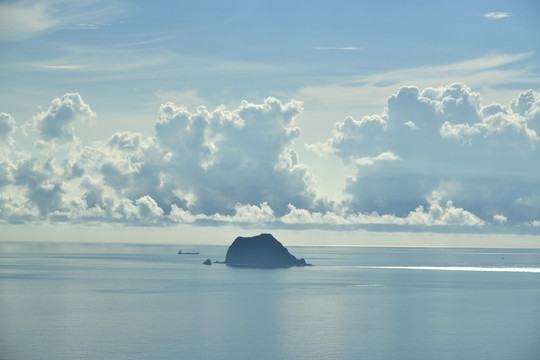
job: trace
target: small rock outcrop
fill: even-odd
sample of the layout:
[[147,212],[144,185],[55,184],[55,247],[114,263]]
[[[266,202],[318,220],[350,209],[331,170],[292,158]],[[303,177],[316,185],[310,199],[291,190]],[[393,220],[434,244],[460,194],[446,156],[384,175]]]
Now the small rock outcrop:
[[251,237],[237,237],[228,249],[225,262],[228,265],[233,266],[246,267],[273,268],[297,266],[305,266],[307,265],[304,259],[298,259],[294,256],[276,239],[270,234],[262,234]]
[[206,260],[202,263],[205,265],[212,265],[212,261],[209,259]]

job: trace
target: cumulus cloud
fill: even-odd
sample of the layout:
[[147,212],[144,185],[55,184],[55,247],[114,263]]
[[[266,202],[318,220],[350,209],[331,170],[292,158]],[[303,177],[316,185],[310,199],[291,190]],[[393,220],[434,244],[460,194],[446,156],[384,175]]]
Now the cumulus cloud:
[[3,143],[11,143],[12,139],[10,135],[15,131],[15,121],[13,117],[9,114],[2,112],[0,114],[0,144]]
[[527,226],[536,227],[540,227],[540,220],[534,220],[532,221],[531,221],[526,224]]
[[12,174],[14,167],[14,165],[9,160],[2,157],[0,157],[0,189],[5,186],[13,182],[11,173]]
[[471,138],[476,135],[480,135],[480,130],[476,126],[472,126],[468,124],[452,124],[447,121],[443,123],[440,129],[440,133],[443,138],[453,138],[459,141],[464,142],[471,143]]
[[234,215],[230,216],[225,216],[218,214],[214,214],[205,218],[210,220],[234,223],[260,224],[271,223],[276,220],[273,209],[265,202],[259,205],[254,205],[244,204],[246,205],[238,204],[235,207],[235,211]]
[[45,163],[41,164],[34,158],[30,158],[19,163],[14,171],[14,184],[19,186],[26,190],[27,197],[29,202],[36,206],[40,216],[44,217],[51,213],[62,210],[64,206],[62,198],[63,191],[61,178],[54,167],[51,159],[48,159]]
[[161,107],[158,122],[156,126],[156,141],[168,154],[165,165],[169,173],[174,175],[171,180],[179,191],[192,196],[191,210],[209,215],[216,212],[228,215],[234,214],[236,204],[257,204],[266,203],[279,214],[285,213],[289,202],[308,208],[324,206],[322,202],[317,205],[318,196],[311,184],[311,176],[306,167],[299,164],[297,154],[290,148],[294,139],[300,134],[295,120],[302,110],[301,103],[294,101],[284,104],[273,98],[268,98],[261,104],[242,103],[237,109],[231,111],[223,107],[211,111],[201,106],[195,113],[191,113],[184,108],[168,103]]
[[[381,152],[387,144],[382,141],[388,126],[386,120],[382,117],[378,115],[365,116],[361,119],[357,120],[352,117],[348,117],[341,121],[337,122],[333,131],[334,140],[332,145],[345,160],[355,158],[360,150],[364,153],[371,150],[370,155],[374,155]],[[373,149],[372,143],[377,143],[381,145]],[[340,146],[335,146],[338,142]]]
[[[302,104],[296,101],[282,102],[274,98],[268,98],[260,104],[242,102],[237,108],[230,110],[222,106],[212,110],[201,106],[194,113],[172,103],[163,104],[160,108],[154,134],[146,135],[127,131],[116,133],[101,142],[78,147],[77,151],[67,153],[53,147],[46,162],[35,157],[25,158],[12,166],[4,166],[0,176],[26,198],[28,206],[35,208],[40,217],[67,220],[94,220],[149,224],[204,221],[254,223],[271,222],[274,217],[285,214],[289,204],[311,210],[327,209],[331,204],[324,196],[316,191],[313,180],[306,166],[302,165],[292,145],[300,132],[295,120],[302,113]],[[35,126],[44,142],[69,143],[76,139],[73,128],[74,122],[92,119],[95,115],[79,94],[73,93],[54,100],[49,108],[35,115]]]
[[[404,217],[419,205],[435,210],[434,205],[427,200],[434,190],[447,194],[450,204],[443,208],[455,217],[454,203],[480,218],[489,219],[510,209],[507,221],[514,224],[540,217],[539,189],[540,167],[534,165],[540,157],[538,146],[540,141],[537,132],[539,120],[538,103],[540,96],[531,90],[522,93],[507,106],[498,104],[483,105],[480,94],[463,84],[453,84],[445,87],[420,89],[410,86],[401,88],[397,93],[388,98],[386,109],[379,115],[366,115],[360,121],[350,117],[336,122],[332,135],[328,140],[307,147],[311,149],[337,155],[346,163],[353,161],[357,166],[356,174],[347,179],[345,191],[349,197],[345,202],[345,207],[351,212],[391,214]],[[462,213],[459,219],[464,220],[467,213]],[[480,223],[473,218],[472,223]]]
[[481,226],[485,225],[485,221],[481,220],[479,217],[468,211],[454,206],[452,201],[447,201],[445,206],[441,206],[437,200],[430,202],[427,212],[422,205],[417,208],[406,216],[405,220],[408,224],[415,225],[422,225],[431,226],[435,225],[460,226]]
[[[17,223],[33,221],[113,222],[154,226],[166,224],[211,224],[230,223],[255,226],[305,226],[343,228],[370,226],[393,226],[437,229],[448,227],[485,228],[493,224],[533,229],[540,216],[538,127],[540,120],[540,96],[533,91],[524,91],[507,105],[483,103],[480,94],[460,83],[444,87],[420,89],[409,86],[388,97],[386,108],[379,114],[370,114],[357,118],[349,116],[337,121],[329,139],[306,147],[327,156],[335,156],[356,171],[346,179],[343,202],[332,201],[317,190],[316,181],[293,148],[301,132],[296,120],[303,112],[303,103],[293,100],[283,102],[271,97],[260,103],[243,102],[231,110],[223,106],[212,109],[202,106],[193,111],[169,101],[160,107],[153,134],[119,132],[92,144],[79,144],[69,152],[53,146],[50,153],[35,155],[18,152],[0,157],[0,221]],[[68,144],[76,140],[74,123],[95,118],[95,114],[78,93],[69,93],[52,101],[51,106],[33,117],[42,142]],[[11,115],[1,113],[0,134],[7,140],[16,128]]]
[[501,224],[506,223],[508,219],[507,218],[506,216],[499,214],[497,214],[493,216],[493,220]]
[[73,124],[76,121],[85,121],[92,120],[96,116],[89,106],[83,100],[79,93],[68,93],[60,98],[54,99],[47,110],[39,113],[34,116],[34,123],[39,132],[41,138],[45,141],[57,141],[60,143],[70,142],[75,138]]
[[379,225],[405,225],[435,227],[440,226],[479,227],[483,226],[487,223],[470,212],[463,209],[455,207],[451,201],[447,201],[444,206],[440,205],[438,201],[432,201],[427,209],[421,205],[406,215],[401,217],[393,214],[379,214],[378,212],[366,213],[339,214],[335,212],[329,211],[324,213],[318,212],[311,212],[305,209],[298,209],[290,204],[289,208],[289,212],[278,220],[287,224],[331,225],[344,226]]
[[164,212],[150,196],[146,195],[146,196],[140,198],[136,200],[134,204],[135,206],[135,212],[138,219],[139,219],[144,223],[153,223],[158,221],[162,217]]
[[332,211],[320,212],[311,212],[306,209],[300,209],[289,203],[288,208],[288,213],[283,216],[279,219],[281,223],[290,224],[299,224],[306,225],[304,224],[317,225],[350,225],[351,223],[350,219],[345,218],[342,216]]

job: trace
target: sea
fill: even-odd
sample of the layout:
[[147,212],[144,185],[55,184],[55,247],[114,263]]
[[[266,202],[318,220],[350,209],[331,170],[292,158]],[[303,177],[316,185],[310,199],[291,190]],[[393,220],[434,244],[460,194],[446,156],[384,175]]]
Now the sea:
[[[234,268],[223,264],[202,265],[205,259],[224,261],[227,245],[184,245],[15,242],[2,241],[0,245],[0,359],[343,359],[490,359],[540,360],[540,249],[505,249],[288,246],[289,252],[313,265],[283,269]],[[177,250],[198,251],[199,255],[177,255]]]

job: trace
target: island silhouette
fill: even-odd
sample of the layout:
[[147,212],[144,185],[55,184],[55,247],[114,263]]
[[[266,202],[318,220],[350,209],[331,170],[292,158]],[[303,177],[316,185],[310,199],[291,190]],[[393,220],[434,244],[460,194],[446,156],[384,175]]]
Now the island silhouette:
[[263,233],[259,235],[251,237],[237,237],[229,247],[226,256],[225,264],[238,267],[273,268],[285,268],[295,266],[309,266],[303,258],[299,260],[289,252],[272,234]]

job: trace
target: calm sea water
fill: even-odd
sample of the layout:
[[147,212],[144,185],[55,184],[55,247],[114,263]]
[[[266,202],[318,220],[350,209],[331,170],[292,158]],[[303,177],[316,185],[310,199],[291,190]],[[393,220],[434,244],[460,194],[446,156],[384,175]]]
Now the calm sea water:
[[540,250],[313,247],[288,247],[293,254],[312,263],[312,267],[268,270],[233,268],[217,264],[206,266],[200,264],[207,258],[223,261],[227,246],[183,246],[182,250],[198,250],[200,255],[176,255],[177,247],[165,245],[24,243],[2,242],[0,246],[0,359],[491,359],[540,359]]

